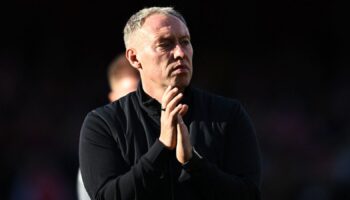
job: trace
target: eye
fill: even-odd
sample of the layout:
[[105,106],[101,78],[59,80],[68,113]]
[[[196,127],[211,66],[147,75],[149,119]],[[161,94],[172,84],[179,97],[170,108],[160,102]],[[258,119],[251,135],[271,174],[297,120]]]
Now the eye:
[[181,45],[187,45],[191,44],[190,39],[186,38],[185,39],[181,39],[180,42]]
[[158,46],[163,49],[168,50],[166,49],[170,49],[174,46],[174,42],[170,40],[164,40],[160,42]]

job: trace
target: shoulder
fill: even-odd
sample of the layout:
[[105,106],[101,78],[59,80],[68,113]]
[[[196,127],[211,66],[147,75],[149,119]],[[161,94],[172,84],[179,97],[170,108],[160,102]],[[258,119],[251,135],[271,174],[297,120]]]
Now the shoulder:
[[220,95],[210,92],[204,90],[199,88],[192,88],[192,90],[194,98],[194,103],[196,104],[200,104],[200,106],[205,108],[205,107],[209,109],[211,113],[218,113],[222,115],[225,114],[229,114],[233,112],[238,112],[243,109],[244,109],[241,103],[238,99],[231,98]]
[[125,121],[125,117],[135,104],[135,94],[131,93],[115,101],[96,108],[92,110],[86,115],[85,119],[85,123],[95,124],[99,124],[102,126],[106,126],[110,128],[116,125],[117,124],[122,124],[121,122]]
[[134,105],[137,100],[136,97],[135,92],[133,92],[113,102],[106,104],[91,111],[93,113],[102,117],[111,117],[117,115],[123,114],[125,112],[130,109],[130,107]]

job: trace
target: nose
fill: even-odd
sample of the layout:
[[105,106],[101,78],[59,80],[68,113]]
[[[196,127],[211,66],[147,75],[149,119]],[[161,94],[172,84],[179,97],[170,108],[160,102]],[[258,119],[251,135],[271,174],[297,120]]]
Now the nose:
[[184,47],[183,47],[179,44],[177,44],[174,49],[174,59],[183,59],[185,55]]

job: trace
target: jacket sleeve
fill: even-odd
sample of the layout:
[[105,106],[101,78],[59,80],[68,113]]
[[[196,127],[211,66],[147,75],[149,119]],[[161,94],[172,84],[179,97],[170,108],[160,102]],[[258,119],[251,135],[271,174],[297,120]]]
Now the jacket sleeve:
[[201,156],[201,153],[196,151],[195,146],[193,152],[193,156],[191,160],[183,165],[182,173],[180,177],[180,181],[190,180],[201,193],[204,198],[213,200],[216,199],[224,199],[256,200],[260,199],[261,159],[260,152],[255,131],[251,121],[241,104],[239,104],[238,109],[234,110],[226,127],[225,134],[225,148],[223,165],[219,167],[208,160],[204,157]]
[[79,145],[79,159],[82,176],[85,187],[91,199],[117,200],[128,199],[136,199],[145,194],[156,189],[165,163],[170,155],[170,152],[158,139],[153,145],[140,159],[135,165],[129,166],[125,161],[116,141],[112,135],[107,122],[102,116],[93,111],[88,114],[85,119],[81,129]]

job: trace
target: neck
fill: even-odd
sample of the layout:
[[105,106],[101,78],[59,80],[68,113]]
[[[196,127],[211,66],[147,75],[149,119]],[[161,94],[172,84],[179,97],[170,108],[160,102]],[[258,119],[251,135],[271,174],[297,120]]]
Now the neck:
[[160,88],[147,87],[146,85],[142,85],[144,92],[150,96],[151,97],[155,99],[160,103],[161,103],[161,101],[163,94],[165,90],[166,89]]

